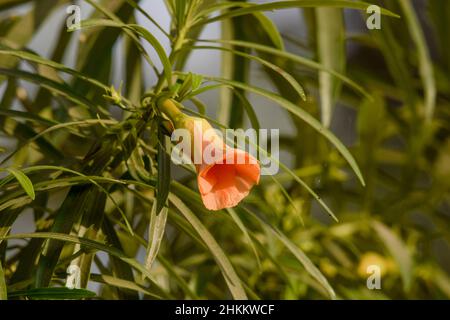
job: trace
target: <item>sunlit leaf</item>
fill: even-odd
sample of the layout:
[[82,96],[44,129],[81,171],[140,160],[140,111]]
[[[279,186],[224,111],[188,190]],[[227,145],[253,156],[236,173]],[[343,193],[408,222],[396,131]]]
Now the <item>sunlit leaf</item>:
[[[346,59],[344,22],[343,13],[340,9],[330,8],[316,8],[317,32],[318,55],[320,63],[326,68],[343,74],[344,72]],[[341,86],[341,81],[330,74],[324,71],[320,71],[319,77],[322,123],[328,128],[331,122],[334,105],[339,97]]]
[[29,178],[21,171],[17,169],[13,168],[12,168],[5,169],[12,174],[17,180],[22,187],[31,199],[34,200],[35,198],[35,193],[33,185]]
[[7,293],[7,289],[4,272],[0,261],[0,300],[7,300],[8,296]]
[[409,291],[411,287],[412,283],[412,272],[413,262],[410,254],[408,249],[401,239],[389,228],[382,223],[377,221],[373,222],[373,227],[384,244],[399,266],[403,281],[405,291]]

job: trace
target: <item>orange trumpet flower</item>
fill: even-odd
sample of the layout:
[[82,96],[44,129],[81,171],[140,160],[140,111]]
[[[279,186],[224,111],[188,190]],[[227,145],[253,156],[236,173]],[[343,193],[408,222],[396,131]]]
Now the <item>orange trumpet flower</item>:
[[219,210],[236,206],[241,201],[247,196],[254,185],[259,183],[260,175],[260,166],[257,160],[247,152],[228,146],[207,121],[203,119],[187,116],[180,111],[171,100],[165,100],[160,106],[164,113],[166,113],[172,121],[176,129],[186,129],[189,133],[194,142],[191,148],[191,158],[195,165],[198,174],[197,179],[198,186],[203,203],[208,210]]

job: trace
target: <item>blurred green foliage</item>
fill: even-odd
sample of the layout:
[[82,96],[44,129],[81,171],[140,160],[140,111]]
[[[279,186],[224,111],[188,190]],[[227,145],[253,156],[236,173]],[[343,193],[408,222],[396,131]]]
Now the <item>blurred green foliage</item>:
[[[258,4],[243,1],[187,0],[152,0],[157,7],[165,4],[171,17],[171,30],[165,30],[138,5],[144,1],[120,0],[84,1],[95,9],[89,19],[83,22],[81,33],[67,31],[65,24],[61,25],[49,57],[40,57],[27,46],[47,19],[72,3],[66,0],[0,0],[0,138],[2,155],[0,189],[0,298],[92,298],[91,284],[98,283],[96,299],[227,298],[312,299],[446,299],[450,297],[450,220],[449,199],[450,177],[450,50],[448,44],[450,4],[447,0],[419,1],[398,0],[370,1],[382,7],[381,29],[350,32],[346,25],[350,13],[365,25],[367,4],[356,1],[271,1]],[[244,202],[236,208],[212,213],[204,208],[196,191],[195,174],[186,169],[186,178],[174,180],[163,118],[155,105],[157,97],[168,94],[184,104],[192,103],[203,116],[206,107],[199,93],[220,88],[221,92],[218,120],[223,127],[244,128],[247,117],[256,129],[265,111],[252,104],[251,91],[279,104],[279,113],[288,113],[297,134],[281,137],[281,148],[294,158],[291,168],[284,167],[277,177],[266,177]],[[185,67],[187,59],[201,49],[222,50],[223,76],[193,75]],[[296,10],[305,23],[307,39],[297,39],[281,33],[264,12],[282,9]],[[155,36],[135,22],[138,14],[158,26],[172,46],[167,53]],[[260,66],[273,85],[274,93],[252,86],[251,64]],[[82,289],[73,291],[63,289],[69,264],[79,266]],[[346,147],[330,132],[353,125],[355,142]],[[199,40],[203,28],[213,22],[222,24],[221,39]],[[368,290],[369,265],[380,266],[382,290]],[[33,217],[32,234],[10,233],[23,214]],[[73,42],[78,43],[73,69],[62,64]],[[124,69],[123,84],[118,89],[110,85],[115,68]],[[115,65],[115,45],[123,46],[123,65]],[[144,73],[154,72],[157,80],[148,89],[144,84]],[[157,54],[159,70],[142,43],[150,44]],[[349,115],[353,122],[339,122],[341,113]],[[10,14],[24,4],[26,9],[21,15]],[[325,213],[328,208],[340,221],[335,222]]]

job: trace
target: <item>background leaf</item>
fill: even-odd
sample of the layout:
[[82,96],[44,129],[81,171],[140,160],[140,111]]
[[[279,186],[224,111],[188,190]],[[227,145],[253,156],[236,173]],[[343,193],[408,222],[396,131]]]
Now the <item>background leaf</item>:
[[12,174],[17,180],[22,187],[31,199],[34,200],[35,198],[35,194],[33,185],[29,178],[22,172],[20,170],[13,168],[12,168],[5,169]]
[[[333,70],[341,74],[345,73],[346,52],[345,33],[343,14],[340,9],[328,8],[316,8],[317,32],[317,40],[319,61],[325,68]],[[321,108],[322,122],[325,127],[329,127],[331,122],[334,105],[337,101],[339,97],[341,88],[341,84],[340,80],[321,70],[319,74],[319,80],[321,103]]]

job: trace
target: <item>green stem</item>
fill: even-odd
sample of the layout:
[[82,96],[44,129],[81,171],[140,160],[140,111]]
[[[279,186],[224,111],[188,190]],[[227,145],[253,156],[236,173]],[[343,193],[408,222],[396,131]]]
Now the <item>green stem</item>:
[[157,105],[160,111],[164,113],[172,122],[176,128],[179,127],[180,121],[181,121],[185,118],[185,114],[182,113],[180,109],[176,106],[175,102],[171,99],[164,98],[160,98],[157,102]]

